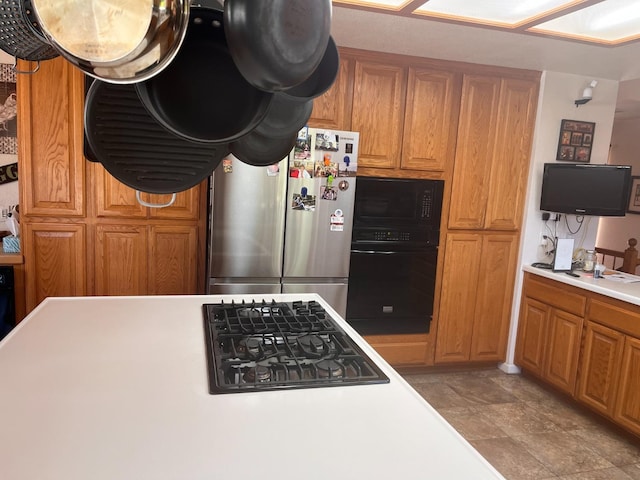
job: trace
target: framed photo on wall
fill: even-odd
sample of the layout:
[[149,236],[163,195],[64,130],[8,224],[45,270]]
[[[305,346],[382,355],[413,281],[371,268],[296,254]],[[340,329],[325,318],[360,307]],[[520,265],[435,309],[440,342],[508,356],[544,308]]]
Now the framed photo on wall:
[[633,176],[627,212],[635,214],[640,214],[640,176]]
[[556,160],[565,161],[589,163],[590,161],[595,126],[595,122],[587,122],[563,119],[561,123],[560,133]]

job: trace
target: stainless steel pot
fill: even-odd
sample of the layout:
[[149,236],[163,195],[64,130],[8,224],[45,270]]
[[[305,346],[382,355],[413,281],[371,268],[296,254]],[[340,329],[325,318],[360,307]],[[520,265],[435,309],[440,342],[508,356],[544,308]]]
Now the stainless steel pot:
[[134,83],[150,78],[164,69],[176,55],[184,39],[186,32],[190,7],[189,0],[32,0],[35,12],[45,36],[57,51],[65,58],[88,75],[112,83]]

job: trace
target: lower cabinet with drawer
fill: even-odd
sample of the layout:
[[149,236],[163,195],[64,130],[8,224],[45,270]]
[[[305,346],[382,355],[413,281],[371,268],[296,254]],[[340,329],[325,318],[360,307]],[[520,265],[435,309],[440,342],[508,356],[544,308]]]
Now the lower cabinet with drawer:
[[516,349],[516,362],[524,371],[536,376],[545,382],[570,395],[577,401],[629,431],[640,436],[640,306],[635,305],[528,273],[524,280]]
[[577,289],[544,279],[538,279],[527,273],[524,285],[524,291],[521,309],[516,352],[516,363],[528,371],[572,396],[575,390],[577,369],[586,302],[586,297]]

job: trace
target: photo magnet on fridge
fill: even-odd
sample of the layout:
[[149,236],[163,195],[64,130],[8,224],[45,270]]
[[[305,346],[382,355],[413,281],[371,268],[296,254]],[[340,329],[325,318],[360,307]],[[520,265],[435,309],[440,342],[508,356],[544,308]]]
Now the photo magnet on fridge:
[[572,270],[572,261],[573,255],[574,239],[558,239],[554,258],[553,267],[553,272],[563,272]]

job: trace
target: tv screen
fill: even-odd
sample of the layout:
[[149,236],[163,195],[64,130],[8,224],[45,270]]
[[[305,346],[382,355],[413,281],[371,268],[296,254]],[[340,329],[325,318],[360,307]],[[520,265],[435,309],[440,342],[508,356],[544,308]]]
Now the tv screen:
[[631,184],[631,167],[619,165],[546,163],[544,167],[540,205],[540,209],[544,211],[580,215],[603,216],[624,216],[627,209]]

